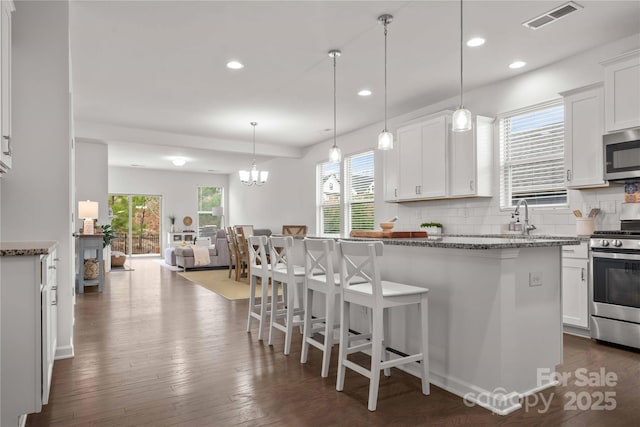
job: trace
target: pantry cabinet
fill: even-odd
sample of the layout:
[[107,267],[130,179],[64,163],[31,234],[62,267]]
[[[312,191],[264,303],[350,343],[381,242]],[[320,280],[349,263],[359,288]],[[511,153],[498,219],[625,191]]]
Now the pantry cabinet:
[[576,189],[605,186],[609,184],[603,179],[604,172],[602,136],[604,132],[604,91],[602,82],[566,92],[559,93],[564,97],[565,119],[564,126],[565,182],[567,187]]
[[588,242],[583,242],[578,246],[564,246],[562,252],[562,293],[563,323],[568,326],[585,329],[589,329],[589,311],[588,306],[589,301],[588,294],[589,273]]
[[493,118],[477,117],[474,121],[473,131],[461,133],[453,133],[450,129],[451,111],[445,111],[425,118],[413,121],[401,126],[397,130],[397,153],[388,152],[385,156],[385,187],[384,196],[386,202],[398,202],[466,197],[491,196]]
[[57,259],[56,242],[3,242],[0,247],[1,283],[1,359],[0,370],[2,427],[18,426],[23,422],[25,414],[40,412],[43,404],[48,403],[51,378],[57,341]]
[[621,130],[640,126],[640,50],[634,50],[614,58],[601,62],[604,67],[605,101],[605,130],[609,132]]

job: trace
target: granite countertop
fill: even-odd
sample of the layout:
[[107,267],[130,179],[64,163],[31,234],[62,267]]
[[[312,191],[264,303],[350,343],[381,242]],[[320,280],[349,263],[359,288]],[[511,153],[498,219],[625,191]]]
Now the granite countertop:
[[0,256],[33,256],[47,254],[53,250],[58,243],[55,241],[22,241],[18,242],[0,242]]
[[426,238],[384,238],[380,239],[344,237],[343,240],[356,241],[360,241],[381,240],[385,245],[404,246],[431,247],[438,248],[471,249],[476,250],[518,248],[531,247],[547,247],[560,246],[579,245],[582,238],[574,237],[552,236],[541,236],[533,235],[529,236],[515,235],[442,235],[442,236]]

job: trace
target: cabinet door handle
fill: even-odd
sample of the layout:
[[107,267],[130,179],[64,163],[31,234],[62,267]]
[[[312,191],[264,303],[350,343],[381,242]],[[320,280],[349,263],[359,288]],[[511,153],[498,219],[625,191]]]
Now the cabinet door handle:
[[11,155],[11,140],[10,136],[5,135],[4,134],[2,138],[7,141],[7,146],[6,150],[3,150],[3,154],[7,155]]
[[57,300],[55,300],[51,302],[51,305],[55,305],[53,306],[57,305]]
[[585,281],[585,268],[581,268],[581,281]]
[[470,180],[470,191],[474,191],[474,181],[472,180]]
[[54,258],[54,261],[58,261],[61,259],[58,258]]
[[51,290],[57,290],[57,286],[52,286]]
[[567,169],[566,176],[566,180],[569,181],[571,180],[571,170],[569,169]]
[[57,266],[52,266],[54,265],[47,267],[50,269],[54,269],[55,271],[56,267]]
[[396,187],[394,190],[394,197],[397,197],[398,194],[396,193],[398,192]]

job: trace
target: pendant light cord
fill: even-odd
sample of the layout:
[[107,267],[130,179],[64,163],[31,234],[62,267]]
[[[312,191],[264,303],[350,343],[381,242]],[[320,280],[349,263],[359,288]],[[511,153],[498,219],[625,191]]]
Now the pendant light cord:
[[251,122],[250,124],[252,125],[253,129],[253,163],[255,166],[256,161],[255,154],[255,128],[257,124],[257,122]]
[[336,139],[337,137],[336,124],[337,119],[336,110],[336,58],[337,54],[335,52],[333,55],[333,111],[333,119],[334,123],[333,124],[333,147],[336,148]]
[[387,27],[389,21],[385,20],[384,25],[384,132],[387,132]]
[[460,0],[460,108],[463,108],[463,0]]

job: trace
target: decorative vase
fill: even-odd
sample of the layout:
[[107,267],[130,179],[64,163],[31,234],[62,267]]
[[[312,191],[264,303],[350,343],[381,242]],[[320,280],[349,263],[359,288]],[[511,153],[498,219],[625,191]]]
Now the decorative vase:
[[171,223],[170,230],[173,234],[175,231],[175,225],[173,224],[172,225]]

